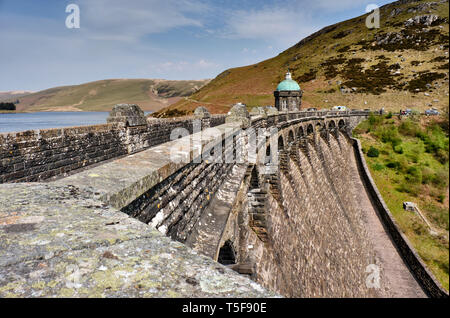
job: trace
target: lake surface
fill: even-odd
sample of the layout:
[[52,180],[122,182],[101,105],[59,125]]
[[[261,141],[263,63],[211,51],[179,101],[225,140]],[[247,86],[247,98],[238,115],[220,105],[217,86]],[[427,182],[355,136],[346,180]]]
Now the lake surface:
[[[110,112],[38,112],[34,113],[14,113],[10,114],[0,113],[0,133],[9,132],[18,132],[28,130],[55,128],[78,126],[102,124],[105,124],[108,116]],[[144,112],[148,114],[152,112]]]

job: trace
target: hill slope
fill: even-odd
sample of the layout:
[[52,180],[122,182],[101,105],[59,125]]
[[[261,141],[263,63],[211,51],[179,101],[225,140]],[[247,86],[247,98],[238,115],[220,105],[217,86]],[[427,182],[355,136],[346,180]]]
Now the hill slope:
[[155,111],[174,103],[184,96],[188,96],[195,92],[210,80],[188,81],[177,81],[146,79],[112,79],[86,83],[79,85],[56,87],[12,99],[21,101],[16,105],[18,111],[103,111],[110,110],[113,105],[120,103],[135,103],[145,110],[151,110]]
[[305,107],[328,108],[335,105],[346,105],[352,108],[369,108],[378,109],[384,106],[387,110],[391,109],[410,108],[423,109],[431,107],[444,108],[448,105],[448,37],[449,27],[448,22],[449,12],[448,0],[424,1],[402,0],[380,7],[381,20],[379,29],[367,29],[365,22],[368,14],[327,27],[311,35],[275,57],[253,65],[226,70],[195,94],[176,103],[160,112],[163,117],[166,110],[171,109],[190,112],[200,105],[206,106],[212,112],[226,112],[233,103],[243,102],[250,106],[273,105],[273,91],[283,78],[288,66],[304,91],[303,100]]
[[[369,170],[384,200],[400,228],[410,241],[418,253],[436,277],[448,291],[449,285],[449,204],[448,200],[449,168],[449,154],[448,119],[444,121],[436,118],[423,116],[411,116],[407,118],[399,118],[395,116],[388,115],[384,116],[371,116],[368,120],[361,123],[354,131],[354,136],[361,140],[363,150]],[[424,218],[417,213],[406,212],[403,208],[403,202],[414,202],[419,208]]]
[[33,93],[32,91],[3,91],[1,92],[0,93],[0,102],[5,101],[15,101],[19,98],[26,95]]

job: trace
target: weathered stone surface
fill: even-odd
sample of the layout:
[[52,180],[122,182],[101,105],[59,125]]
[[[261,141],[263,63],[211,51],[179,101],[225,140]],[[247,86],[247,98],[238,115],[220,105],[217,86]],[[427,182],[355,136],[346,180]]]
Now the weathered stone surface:
[[405,26],[411,26],[409,25],[419,24],[427,26],[430,26],[431,24],[439,19],[439,16],[430,14],[432,15],[426,15],[416,16],[405,21]]
[[250,113],[251,116],[260,116],[264,118],[268,118],[267,117],[266,109],[263,107],[253,107]]
[[[186,129],[189,133],[193,132],[194,118],[179,118],[175,119],[151,119],[144,125],[127,127],[119,122],[102,125],[62,128],[0,134],[0,183],[9,182],[19,182],[40,181],[55,177],[65,176],[80,169],[128,154],[130,154],[170,141],[171,132],[176,128]],[[201,129],[222,125],[225,121],[225,115],[216,115],[201,120]]]
[[186,241],[187,245],[192,247],[201,253],[214,259],[217,259],[220,246],[221,236],[216,234],[221,232],[226,226],[231,210],[236,203],[238,191],[245,173],[246,166],[242,165],[235,165],[232,172],[225,179],[225,180],[216,194],[211,199],[211,203],[207,205],[207,206],[196,224],[195,228]]
[[147,125],[147,120],[145,114],[139,106],[135,104],[116,104],[110,112],[109,116],[106,121],[109,123],[115,122],[119,122],[131,127],[136,126]]
[[211,116],[211,115],[208,110],[204,107],[200,106],[195,109],[194,114],[195,118],[202,119],[206,118],[210,118]]
[[251,122],[250,119],[250,115],[245,105],[240,103],[238,103],[233,106],[228,113],[225,122],[228,123],[233,123],[240,126],[242,128],[246,128],[250,127]]
[[[267,176],[266,183],[254,182],[249,190],[239,215],[231,216],[230,226],[222,240],[230,240],[238,247],[236,263],[254,263],[253,279],[270,289],[290,297],[387,297],[403,295],[409,297],[424,296],[406,267],[398,256],[394,271],[386,275],[385,270],[390,269],[391,264],[384,258],[382,263],[378,258],[379,249],[375,250],[371,244],[375,239],[368,235],[366,231],[372,231],[373,224],[367,229],[365,222],[366,213],[372,213],[376,220],[376,212],[372,210],[367,211],[360,205],[361,191],[354,182],[355,170],[351,144],[341,132],[339,139],[331,135],[327,142],[321,138],[301,144],[291,144],[289,148],[280,152],[280,160],[279,171],[273,176]],[[366,269],[371,263],[381,268],[381,288],[376,290],[367,287],[365,283],[367,276]],[[403,280],[399,285],[391,284],[390,280],[398,276]],[[378,242],[387,248],[388,235],[383,242]],[[390,251],[396,254],[395,247],[389,246]]]
[[[204,151],[205,146],[216,140],[221,143],[223,136],[227,136],[237,132],[240,129],[232,125],[225,124],[216,127],[207,129],[195,134],[191,135],[172,141],[160,145],[123,158],[118,159],[54,182],[55,184],[62,185],[71,185],[83,188],[89,187],[95,190],[102,201],[119,209],[123,208],[153,187],[164,180],[183,167],[194,158]],[[202,149],[194,149],[190,147],[192,140],[197,140]],[[216,135],[218,131],[221,135]]]
[[274,107],[268,106],[270,107],[266,107],[265,110],[268,116],[269,115],[277,115],[279,114],[278,110]]
[[92,198],[92,193],[72,187],[59,187],[46,184],[5,184],[0,187],[0,196],[3,200],[0,209],[0,297],[268,297],[277,296],[250,280],[228,269],[208,258],[198,255],[191,249],[180,243],[174,242],[157,231],[117,210],[106,206],[102,202]]

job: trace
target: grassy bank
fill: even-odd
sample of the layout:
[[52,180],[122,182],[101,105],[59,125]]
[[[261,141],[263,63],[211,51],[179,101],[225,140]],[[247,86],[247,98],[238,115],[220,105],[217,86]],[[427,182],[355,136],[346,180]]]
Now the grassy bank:
[[[372,116],[366,121],[360,124],[354,131],[355,137],[360,139],[371,174],[385,201],[400,227],[424,261],[441,283],[448,291],[449,285],[449,201],[448,196],[449,174],[449,152],[448,117],[430,118],[424,116],[400,117],[389,114],[384,116]],[[431,233],[426,223],[415,213],[403,210],[404,201],[412,201],[417,205],[431,225],[435,233]]]

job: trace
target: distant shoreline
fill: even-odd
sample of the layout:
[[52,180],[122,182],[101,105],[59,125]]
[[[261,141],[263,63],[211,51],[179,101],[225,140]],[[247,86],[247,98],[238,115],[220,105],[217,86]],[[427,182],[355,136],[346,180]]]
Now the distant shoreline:
[[[33,113],[70,113],[68,112],[75,113],[88,113],[86,112],[93,113],[108,113],[111,111],[109,110],[100,111],[102,110],[95,111],[97,110],[89,111],[83,111],[85,110],[79,111],[72,111],[66,110],[68,111],[58,110],[49,110],[43,111],[45,110],[37,111],[25,111],[27,110],[21,111],[14,110],[16,111],[14,111],[0,110],[0,114],[11,114],[28,113],[32,114]],[[154,111],[143,110],[145,114],[150,114],[156,112]]]
[[71,112],[75,113],[86,112],[110,112],[108,111],[71,111],[67,110],[67,111],[58,110],[34,111],[25,111],[27,110],[21,111],[14,111],[0,110],[0,114],[8,114],[27,113],[43,113],[48,112],[46,113],[64,112]]

